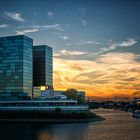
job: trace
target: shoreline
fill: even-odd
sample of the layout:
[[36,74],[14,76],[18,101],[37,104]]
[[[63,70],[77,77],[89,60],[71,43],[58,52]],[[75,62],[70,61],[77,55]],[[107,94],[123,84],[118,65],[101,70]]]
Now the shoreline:
[[92,117],[88,118],[71,118],[73,117],[69,118],[0,118],[0,123],[43,123],[52,124],[56,124],[71,123],[84,123],[93,122],[102,121],[106,119],[102,117],[97,115],[97,116]]

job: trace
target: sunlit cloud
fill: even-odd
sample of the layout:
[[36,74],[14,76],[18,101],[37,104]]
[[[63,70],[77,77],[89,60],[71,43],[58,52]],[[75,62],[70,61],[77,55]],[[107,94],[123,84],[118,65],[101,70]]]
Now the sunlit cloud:
[[8,28],[10,26],[7,24],[1,24],[0,27],[1,29]]
[[86,52],[80,51],[74,51],[63,49],[58,52],[60,53],[56,53],[53,55],[57,57],[58,56],[77,56],[81,55],[86,54]]
[[[140,90],[135,92],[132,94],[135,96],[140,96]],[[140,85],[139,84],[139,86],[140,86]]]
[[4,18],[5,16],[5,18],[13,20],[22,22],[26,20],[23,18],[21,13],[13,12],[11,12],[5,11],[3,15]]
[[96,61],[100,63],[104,63],[117,64],[122,64],[132,62],[134,62],[134,58],[135,60],[138,56],[139,58],[139,55],[135,55],[132,53],[119,53],[115,52],[113,53],[109,53],[101,55],[100,56]]
[[86,53],[87,52],[79,51],[68,51],[64,49],[65,50],[61,50],[61,53],[67,55],[82,55]]
[[85,90],[87,94],[87,95],[94,96],[104,97],[111,96],[119,95],[120,96],[133,96],[133,93],[139,91],[140,89],[140,75],[139,71],[140,67],[140,62],[135,61],[136,58],[140,56],[132,53],[110,53],[103,55],[99,56],[94,60],[67,60],[58,58],[54,58],[54,81],[55,81],[54,85],[56,89],[64,89],[73,87],[74,88],[81,90]]

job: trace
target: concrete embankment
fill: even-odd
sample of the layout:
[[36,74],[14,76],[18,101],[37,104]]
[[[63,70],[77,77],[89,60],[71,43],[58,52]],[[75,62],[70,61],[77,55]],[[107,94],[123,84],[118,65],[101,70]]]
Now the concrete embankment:
[[99,116],[94,113],[88,112],[64,112],[60,112],[60,110],[56,110],[56,112],[54,113],[43,112],[33,111],[8,111],[0,112],[0,122],[12,122],[29,123],[61,123],[73,123],[86,122],[99,121],[104,120],[103,118]]

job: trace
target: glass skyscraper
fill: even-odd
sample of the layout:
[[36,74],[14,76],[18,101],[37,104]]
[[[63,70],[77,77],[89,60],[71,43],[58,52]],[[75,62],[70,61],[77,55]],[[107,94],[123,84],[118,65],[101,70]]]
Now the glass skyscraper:
[[0,37],[0,100],[18,100],[27,99],[29,96],[32,97],[33,86],[32,79],[32,54],[33,40],[23,35],[17,35],[19,36]]
[[47,88],[45,89],[52,89],[53,87],[53,65],[52,67],[53,61],[53,56],[52,52],[53,54],[52,48],[46,45],[37,45],[39,46],[34,46],[33,49],[33,86],[35,87],[39,87],[43,86]]

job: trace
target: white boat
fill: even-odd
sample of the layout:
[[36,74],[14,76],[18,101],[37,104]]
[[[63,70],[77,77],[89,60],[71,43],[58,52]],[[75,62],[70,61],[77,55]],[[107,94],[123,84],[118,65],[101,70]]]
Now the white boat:
[[136,110],[133,115],[133,117],[140,118],[140,110]]

